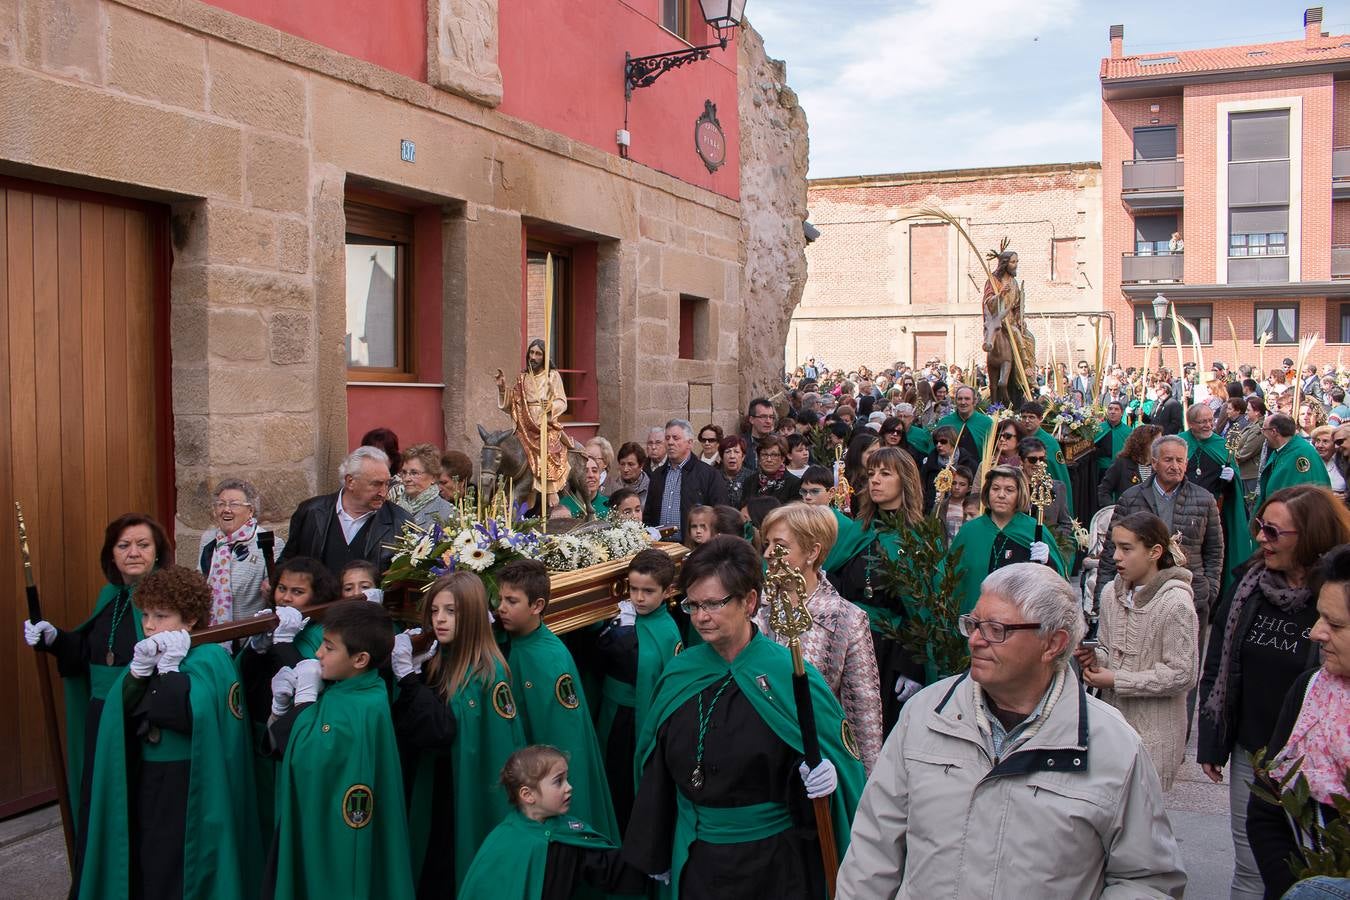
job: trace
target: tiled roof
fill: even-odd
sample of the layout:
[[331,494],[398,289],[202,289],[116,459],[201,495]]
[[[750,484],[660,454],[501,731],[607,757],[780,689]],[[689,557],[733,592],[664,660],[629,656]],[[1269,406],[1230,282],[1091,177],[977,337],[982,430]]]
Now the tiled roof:
[[1322,37],[1315,46],[1308,46],[1304,40],[1192,50],[1184,50],[1102,59],[1099,76],[1106,80],[1193,74],[1247,68],[1262,68],[1279,65],[1315,64],[1323,61],[1344,60],[1350,64],[1350,35]]

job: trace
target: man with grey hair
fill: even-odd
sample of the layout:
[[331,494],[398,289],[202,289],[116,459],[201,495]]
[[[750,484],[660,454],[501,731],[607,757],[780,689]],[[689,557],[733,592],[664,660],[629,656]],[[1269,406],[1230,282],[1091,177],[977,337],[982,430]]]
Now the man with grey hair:
[[665,429],[658,424],[649,428],[645,440],[645,451],[647,456],[646,471],[649,477],[664,464],[666,456]]
[[714,506],[727,503],[727,481],[719,472],[700,460],[692,452],[694,428],[687,420],[671,418],[665,426],[666,462],[652,473],[643,515],[644,524],[653,527],[674,528],[674,540],[682,540],[690,508],[700,505]]
[[1186,884],[1179,851],[1164,809],[1160,781],[1139,737],[1114,708],[1088,694],[1067,661],[1085,632],[1074,590],[1052,570],[1031,562],[999,568],[984,580],[978,604],[958,622],[971,650],[971,669],[924,688],[906,703],[861,797],[836,889],[839,900],[870,898],[995,897],[1099,898],[1181,897]]
[[337,469],[341,487],[336,493],[321,495],[302,502],[292,516],[288,540],[280,561],[299,556],[315,557],[336,575],[349,562],[360,559],[372,563],[382,576],[393,558],[389,547],[401,532],[411,515],[396,504],[386,502],[391,477],[388,456],[379,448],[364,446],[355,449]]

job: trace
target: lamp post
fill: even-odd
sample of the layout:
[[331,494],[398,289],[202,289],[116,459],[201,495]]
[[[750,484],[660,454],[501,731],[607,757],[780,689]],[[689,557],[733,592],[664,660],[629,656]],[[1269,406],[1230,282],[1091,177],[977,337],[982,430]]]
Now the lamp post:
[[715,43],[670,52],[637,57],[625,53],[625,98],[630,99],[634,89],[650,86],[665,72],[691,62],[707,59],[712,49],[727,49],[730,34],[743,22],[746,0],[699,0],[702,15],[705,22],[716,30],[718,39]]
[[1157,324],[1157,333],[1160,349],[1160,361],[1161,359],[1161,348],[1163,345],[1163,322],[1168,310],[1169,300],[1162,294],[1158,292],[1151,304],[1155,315],[1155,320]]

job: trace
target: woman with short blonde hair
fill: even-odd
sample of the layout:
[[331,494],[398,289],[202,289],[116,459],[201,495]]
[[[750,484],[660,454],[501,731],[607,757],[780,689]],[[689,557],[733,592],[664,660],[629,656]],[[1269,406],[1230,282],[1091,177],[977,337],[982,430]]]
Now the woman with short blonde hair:
[[453,513],[453,506],[441,496],[437,482],[441,471],[441,452],[429,443],[421,443],[410,447],[402,453],[402,464],[399,470],[403,488],[402,496],[395,502],[411,514],[414,522],[420,527],[427,527],[437,520],[447,520]]

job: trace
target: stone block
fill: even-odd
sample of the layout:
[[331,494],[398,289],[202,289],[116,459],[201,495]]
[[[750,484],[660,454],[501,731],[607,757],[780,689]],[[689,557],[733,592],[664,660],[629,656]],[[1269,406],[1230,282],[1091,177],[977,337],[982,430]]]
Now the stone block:
[[182,297],[175,291],[170,317],[171,356],[178,364],[193,363],[203,363],[207,360],[208,344],[208,326],[204,298],[195,295]]
[[12,63],[19,59],[21,50],[21,25],[20,8],[16,3],[0,4],[0,61]]
[[638,255],[637,275],[639,284],[648,285],[662,285],[662,248],[659,244],[644,241],[640,245]]
[[676,217],[676,200],[669,194],[653,188],[642,188],[639,193],[640,211],[642,215],[673,221]]
[[298,137],[305,136],[307,127],[307,102],[305,81],[294,70],[265,56],[222,43],[212,43],[208,50],[210,77],[209,106],[212,113],[255,127]]
[[637,307],[638,318],[659,320],[666,323],[670,318],[670,314],[672,294],[654,289],[643,289],[639,295]]
[[639,233],[643,238],[663,243],[670,240],[670,224],[664,220],[646,215],[639,215]]
[[[211,490],[222,475],[213,479],[207,468],[198,466],[187,466],[179,464],[176,474],[177,502],[177,514],[181,522],[199,533],[207,528],[214,527],[210,509],[211,497]],[[195,568],[195,559],[190,563]]]
[[219,472],[221,466],[242,466],[256,464],[259,454],[261,424],[255,416],[213,416],[209,430],[210,437],[209,464]]
[[305,222],[283,219],[278,224],[278,243],[279,266],[283,271],[299,273],[309,272],[311,250],[309,236],[309,229]]
[[209,347],[211,356],[232,361],[256,361],[265,359],[267,354],[266,324],[257,311],[246,309],[212,309],[209,314]]
[[296,415],[292,416],[268,416],[262,426],[261,459],[264,463],[295,463],[311,458],[314,453],[314,437],[313,424],[309,416]]
[[710,234],[706,234],[704,238],[703,252],[709,257],[734,262],[738,261],[740,252],[740,240],[733,238],[729,239]]
[[277,211],[301,213],[307,211],[309,205],[308,174],[308,149],[305,144],[265,134],[255,133],[249,136],[246,149],[245,184],[249,200],[253,206]]
[[104,27],[103,4],[98,0],[30,0],[23,5],[24,27],[27,36],[26,59],[30,66],[51,73],[96,83],[104,81],[102,42]]
[[[286,522],[300,503],[317,493],[309,473],[298,467],[255,470],[247,475],[258,489],[262,498],[263,511],[261,515],[266,521]],[[329,484],[331,479],[323,478],[321,484]]]
[[676,348],[670,346],[670,329],[667,323],[660,323],[642,322],[638,329],[638,346],[642,348],[644,358],[652,360],[662,357],[673,357]]
[[208,260],[215,262],[264,268],[271,268],[277,265],[277,220],[273,214],[216,204],[210,206],[207,228]]
[[707,259],[701,255],[667,246],[662,252],[660,285],[665,289],[712,299],[720,299],[725,291],[724,263]]
[[174,365],[171,372],[172,400],[174,415],[198,415],[206,413],[209,407],[208,372],[204,365]]
[[277,312],[272,315],[270,323],[270,357],[273,364],[284,365],[306,362],[310,360],[310,349],[313,344],[311,315],[303,312]]
[[210,410],[213,415],[284,412],[308,412],[314,408],[313,375],[269,368],[249,369],[219,366],[212,369],[210,385]]
[[189,466],[205,464],[209,447],[209,418],[204,415],[174,415],[174,452],[175,460],[178,465]]
[[206,77],[206,43],[204,39],[175,25],[110,3],[106,8],[108,19],[107,45],[109,85],[129,93],[177,106],[198,110],[205,109]]
[[204,266],[204,290],[211,306],[234,305],[251,305],[266,309],[288,309],[311,310],[314,305],[313,287],[309,279],[281,273],[238,268],[230,266]]

